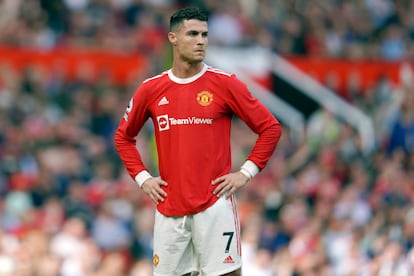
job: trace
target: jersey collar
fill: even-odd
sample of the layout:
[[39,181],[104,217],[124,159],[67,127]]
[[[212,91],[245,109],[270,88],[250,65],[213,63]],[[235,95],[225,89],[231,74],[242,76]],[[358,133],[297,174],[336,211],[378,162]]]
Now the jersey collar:
[[205,64],[204,63],[202,70],[198,73],[188,78],[179,78],[175,76],[172,72],[172,68],[168,70],[168,75],[171,80],[176,83],[181,84],[187,84],[192,82],[196,80],[204,74],[207,70],[208,66]]

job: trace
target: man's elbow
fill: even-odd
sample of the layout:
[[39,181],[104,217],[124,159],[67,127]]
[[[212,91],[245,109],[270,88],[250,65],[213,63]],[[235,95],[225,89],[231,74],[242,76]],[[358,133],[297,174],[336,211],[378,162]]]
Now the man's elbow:
[[278,142],[282,134],[282,127],[281,125],[277,120],[272,126],[270,129],[271,129],[272,135],[273,137],[274,135],[274,139],[276,143]]
[[126,145],[127,144],[133,143],[126,136],[120,129],[117,129],[117,130],[114,135],[113,142],[115,147],[119,152],[119,149],[124,148],[122,147]]

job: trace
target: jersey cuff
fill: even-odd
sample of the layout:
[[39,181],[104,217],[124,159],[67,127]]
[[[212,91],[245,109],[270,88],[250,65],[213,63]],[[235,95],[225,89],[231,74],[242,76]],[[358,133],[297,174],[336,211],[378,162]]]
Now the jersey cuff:
[[249,160],[246,160],[244,164],[241,167],[240,172],[250,179],[251,179],[260,171],[256,164],[253,162]]
[[151,174],[148,171],[144,170],[140,172],[135,176],[135,180],[138,184],[141,189],[143,184],[147,179],[152,178]]

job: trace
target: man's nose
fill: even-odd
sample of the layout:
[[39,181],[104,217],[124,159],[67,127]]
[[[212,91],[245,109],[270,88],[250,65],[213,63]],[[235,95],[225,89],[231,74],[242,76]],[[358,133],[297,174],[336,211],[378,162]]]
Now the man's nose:
[[203,34],[201,34],[197,36],[197,40],[199,44],[205,44],[207,41],[207,37],[202,35]]

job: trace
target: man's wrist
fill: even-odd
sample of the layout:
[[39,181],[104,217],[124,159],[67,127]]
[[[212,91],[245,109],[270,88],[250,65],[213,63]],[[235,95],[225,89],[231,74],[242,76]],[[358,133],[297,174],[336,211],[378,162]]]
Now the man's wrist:
[[241,173],[245,176],[250,180],[253,178],[251,174],[246,170],[242,168],[240,169],[240,173]]
[[247,161],[241,166],[240,172],[251,180],[260,170],[255,163],[249,160],[245,160]]
[[141,189],[143,184],[143,183],[150,178],[152,178],[152,175],[146,170],[144,170],[140,172],[135,176],[135,182],[137,182],[137,183]]

